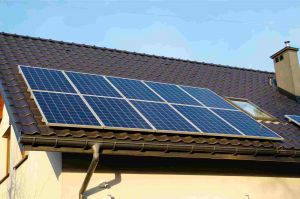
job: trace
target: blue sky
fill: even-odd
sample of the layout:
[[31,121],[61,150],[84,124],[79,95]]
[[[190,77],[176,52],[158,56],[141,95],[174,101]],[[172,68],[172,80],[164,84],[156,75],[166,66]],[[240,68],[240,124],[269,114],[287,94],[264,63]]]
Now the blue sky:
[[0,0],[0,31],[73,42],[89,44],[106,47],[145,53],[214,63],[262,70],[273,71],[273,64],[269,56],[282,48],[284,40],[290,40],[293,47],[300,47],[300,1],[279,0],[267,1],[229,1],[224,0],[198,1],[181,1],[177,0],[169,1],[152,0],[147,1],[26,1]]

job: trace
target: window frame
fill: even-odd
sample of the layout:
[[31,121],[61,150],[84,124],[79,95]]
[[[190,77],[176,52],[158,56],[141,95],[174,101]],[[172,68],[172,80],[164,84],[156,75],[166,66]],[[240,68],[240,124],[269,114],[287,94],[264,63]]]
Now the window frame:
[[[244,98],[226,97],[226,101],[227,101],[232,105],[238,109],[245,113],[256,120],[264,121],[279,122],[279,120],[274,116],[269,113],[248,99]],[[239,106],[234,103],[233,101],[236,101],[245,102],[251,105],[269,117],[270,118],[262,117],[257,117],[253,115]]]

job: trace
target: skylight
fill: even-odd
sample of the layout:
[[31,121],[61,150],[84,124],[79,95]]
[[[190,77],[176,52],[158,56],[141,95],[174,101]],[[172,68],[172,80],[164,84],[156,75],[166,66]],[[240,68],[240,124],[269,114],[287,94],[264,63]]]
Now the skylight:
[[258,120],[268,120],[270,121],[275,120],[277,119],[267,113],[256,105],[249,101],[250,100],[244,99],[238,99],[230,98],[229,100],[236,106],[253,117],[254,118]]

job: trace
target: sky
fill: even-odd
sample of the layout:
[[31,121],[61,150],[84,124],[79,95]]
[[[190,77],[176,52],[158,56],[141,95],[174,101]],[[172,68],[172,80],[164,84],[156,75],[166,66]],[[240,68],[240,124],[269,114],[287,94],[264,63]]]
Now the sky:
[[110,1],[76,1],[42,1],[0,0],[0,31],[5,32],[86,44],[137,52],[192,60],[267,71],[274,71],[273,63],[269,56],[284,47],[284,41],[291,40],[291,46],[300,47],[300,1],[282,0],[262,1],[254,0],[248,1],[212,0],[208,1],[194,0],[180,0],[164,1],[160,0]]

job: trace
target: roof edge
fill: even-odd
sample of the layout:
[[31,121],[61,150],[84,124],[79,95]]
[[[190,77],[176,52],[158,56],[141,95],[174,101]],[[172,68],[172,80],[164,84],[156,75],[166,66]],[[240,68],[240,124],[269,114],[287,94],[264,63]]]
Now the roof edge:
[[1,80],[0,81],[0,95],[2,96],[4,103],[5,106],[10,120],[10,124],[12,125],[14,132],[15,133],[17,138],[20,138],[21,137],[21,133],[18,128],[14,115],[13,110],[12,110],[9,102],[8,97],[6,93]]
[[91,147],[96,143],[100,143],[102,145],[103,149],[108,151],[108,154],[114,154],[118,153],[122,154],[128,153],[132,155],[137,155],[137,153],[141,153],[141,155],[149,155],[149,153],[156,154],[160,154],[157,156],[172,156],[174,157],[179,156],[184,157],[222,159],[249,160],[264,161],[291,162],[300,162],[300,150],[294,149],[280,149],[276,148],[264,149],[249,147],[235,147],[199,145],[191,144],[163,144],[144,142],[136,142],[93,140],[51,138],[35,137],[22,136],[19,141],[29,150],[43,150],[52,151],[86,153],[92,153]]
[[235,66],[225,65],[213,63],[204,62],[193,60],[184,59],[171,57],[162,56],[158,55],[150,54],[143,53],[117,49],[102,47],[97,46],[93,45],[83,44],[71,42],[62,41],[38,37],[23,35],[16,34],[12,33],[0,32],[0,34],[7,36],[18,37],[29,39],[44,41],[57,43],[62,44],[72,45],[76,46],[89,48],[100,49],[105,50],[131,54],[136,55],[145,56],[164,59],[173,60],[184,62],[199,64],[207,65],[231,69],[248,71],[262,73],[270,74],[274,74],[274,72],[259,70],[241,67]]
[[296,52],[300,49],[298,48],[288,46],[278,51],[269,57],[272,59],[279,55],[280,54],[288,50],[296,51]]

